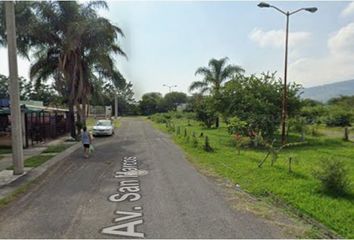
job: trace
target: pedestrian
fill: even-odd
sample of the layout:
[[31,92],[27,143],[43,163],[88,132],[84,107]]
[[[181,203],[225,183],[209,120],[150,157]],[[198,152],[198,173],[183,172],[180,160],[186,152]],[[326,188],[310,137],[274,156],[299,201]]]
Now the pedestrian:
[[81,138],[82,138],[82,142],[84,149],[84,157],[87,158],[89,157],[89,152],[91,141],[92,140],[90,135],[87,131],[86,125],[84,128],[83,126],[83,130]]

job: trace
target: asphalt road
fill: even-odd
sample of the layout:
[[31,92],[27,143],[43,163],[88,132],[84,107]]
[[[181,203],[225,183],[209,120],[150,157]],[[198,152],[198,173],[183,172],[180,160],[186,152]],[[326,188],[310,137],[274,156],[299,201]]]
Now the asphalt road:
[[81,150],[76,151],[47,176],[43,180],[41,184],[0,212],[0,238],[128,238],[132,237],[159,238],[282,238],[281,229],[263,219],[245,211],[238,211],[230,207],[221,188],[210,179],[198,173],[185,158],[181,150],[172,142],[168,136],[152,128],[148,122],[140,119],[131,118],[122,120],[122,125],[114,137],[95,139],[96,150],[89,159],[83,159]]

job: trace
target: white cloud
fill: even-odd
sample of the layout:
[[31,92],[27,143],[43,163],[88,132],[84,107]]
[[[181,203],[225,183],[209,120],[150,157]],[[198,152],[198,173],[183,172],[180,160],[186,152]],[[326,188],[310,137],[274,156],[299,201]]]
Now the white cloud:
[[[253,41],[257,43],[260,47],[284,47],[285,41],[285,31],[283,30],[276,30],[264,31],[260,29],[256,28],[252,30],[253,31],[249,34],[249,38]],[[290,32],[289,35],[289,45],[292,46],[296,46],[303,43],[308,41],[311,37],[311,33],[307,32]]]
[[341,16],[346,17],[351,15],[354,14],[354,2],[350,2],[346,8],[341,12]]
[[289,76],[291,76],[291,80],[301,83],[306,87],[320,85],[333,82],[354,79],[354,22],[343,27],[338,31],[329,37],[328,42],[328,53],[326,56],[319,58],[301,58],[289,65]]
[[332,55],[353,55],[354,53],[354,22],[353,22],[342,28],[334,35],[329,39],[328,44],[329,49]]

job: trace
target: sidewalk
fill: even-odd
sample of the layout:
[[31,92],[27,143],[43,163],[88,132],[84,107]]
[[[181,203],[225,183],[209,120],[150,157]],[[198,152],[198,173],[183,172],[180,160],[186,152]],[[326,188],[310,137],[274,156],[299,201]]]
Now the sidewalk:
[[[32,168],[25,168],[24,170],[24,174],[20,175],[13,175],[13,170],[5,170],[8,168],[12,166],[13,164],[12,154],[1,154],[0,156],[4,157],[0,160],[0,188],[7,185],[21,177],[27,174],[31,169]],[[23,150],[24,157],[24,161],[29,158],[40,154],[50,146],[52,146],[60,144],[65,144],[65,140],[69,138],[68,136],[64,136],[57,139],[43,143],[37,145]],[[73,142],[68,142],[68,144],[72,143]]]

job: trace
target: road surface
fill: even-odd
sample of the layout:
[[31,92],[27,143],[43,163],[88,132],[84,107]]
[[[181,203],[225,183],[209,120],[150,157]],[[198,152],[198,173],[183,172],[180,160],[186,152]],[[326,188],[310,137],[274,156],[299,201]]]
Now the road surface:
[[123,119],[120,128],[114,137],[96,139],[96,152],[88,159],[83,159],[81,150],[75,152],[66,159],[54,170],[42,180],[41,184],[0,212],[0,238],[168,238],[283,238],[280,228],[248,212],[232,209],[224,197],[223,190],[210,179],[200,174],[185,158],[181,150],[172,142],[168,136],[152,128],[151,124],[139,118]]

